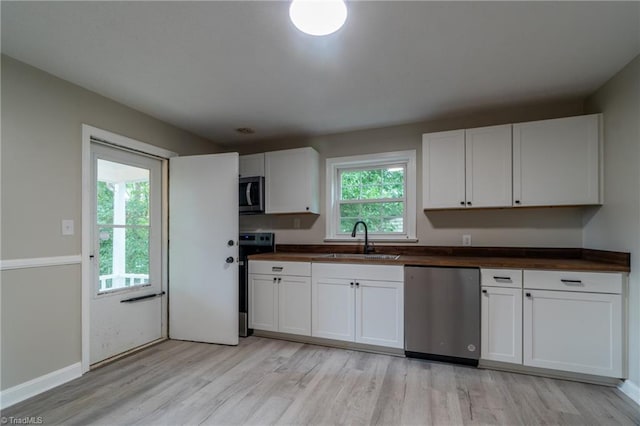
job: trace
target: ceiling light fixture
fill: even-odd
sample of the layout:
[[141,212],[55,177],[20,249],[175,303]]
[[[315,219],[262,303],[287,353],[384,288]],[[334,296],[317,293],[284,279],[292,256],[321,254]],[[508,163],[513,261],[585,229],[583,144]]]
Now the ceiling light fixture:
[[305,33],[316,36],[324,36],[335,32],[341,28],[345,22],[347,17],[347,9],[344,0],[292,0],[289,11],[290,19],[299,30]]

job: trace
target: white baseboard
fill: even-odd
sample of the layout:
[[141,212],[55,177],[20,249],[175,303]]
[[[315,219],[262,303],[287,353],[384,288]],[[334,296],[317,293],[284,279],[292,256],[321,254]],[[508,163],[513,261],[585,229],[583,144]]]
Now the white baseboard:
[[81,362],[79,362],[63,368],[7,389],[0,392],[0,409],[4,409],[17,403],[55,387],[63,384],[79,377],[82,375],[82,367]]
[[631,381],[630,380],[626,380],[617,388],[624,393],[630,398],[637,404],[640,405],[640,387]]

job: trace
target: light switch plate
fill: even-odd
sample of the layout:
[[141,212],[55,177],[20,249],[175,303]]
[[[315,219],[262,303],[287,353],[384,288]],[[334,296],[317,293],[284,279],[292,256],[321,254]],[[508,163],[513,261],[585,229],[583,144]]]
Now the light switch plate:
[[74,235],[74,220],[70,220],[66,219],[68,220],[62,220],[61,231],[62,229],[62,235],[65,236]]

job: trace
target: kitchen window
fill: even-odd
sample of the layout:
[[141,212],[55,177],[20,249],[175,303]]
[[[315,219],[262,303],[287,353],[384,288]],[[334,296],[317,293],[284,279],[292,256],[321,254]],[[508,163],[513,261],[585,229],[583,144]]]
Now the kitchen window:
[[327,231],[326,240],[353,240],[351,234],[354,224],[360,219],[367,224],[370,239],[386,241],[416,241],[415,224],[416,220],[415,199],[416,190],[415,165],[416,151],[405,151],[326,159],[327,213]]

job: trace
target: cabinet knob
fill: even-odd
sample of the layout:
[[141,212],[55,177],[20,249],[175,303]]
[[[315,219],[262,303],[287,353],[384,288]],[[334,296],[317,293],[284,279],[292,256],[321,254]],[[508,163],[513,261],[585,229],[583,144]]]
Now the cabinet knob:
[[230,256],[226,258],[225,262],[229,264],[233,263],[234,262],[234,258]]
[[483,288],[482,293],[487,294],[487,290],[485,288],[484,290]]
[[465,205],[465,203],[466,202],[462,201],[461,200],[460,205]]
[[351,282],[350,285],[352,288],[354,286],[354,282]]
[[234,241],[232,240],[228,240],[227,244],[228,246],[232,246],[234,245]]
[[356,287],[359,287],[359,282],[357,282],[355,283]]
[[515,200],[515,204],[520,204],[521,203],[520,200]]
[[306,210],[309,211],[309,207],[306,207]]
[[472,204],[472,202],[467,202],[467,205],[471,206]]
[[531,293],[528,292],[524,295],[526,295],[526,297],[531,297]]

